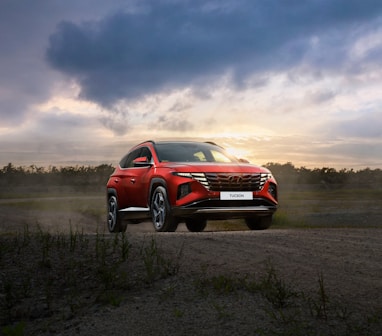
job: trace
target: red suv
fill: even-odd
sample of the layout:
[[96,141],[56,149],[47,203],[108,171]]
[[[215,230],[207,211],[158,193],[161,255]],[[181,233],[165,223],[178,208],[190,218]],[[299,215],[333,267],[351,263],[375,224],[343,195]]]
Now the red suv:
[[198,232],[203,231],[206,226],[207,219],[221,219],[244,218],[248,227],[253,230],[267,229],[271,224],[273,214],[277,208],[277,183],[270,171],[265,168],[246,163],[228,154],[222,147],[210,142],[163,141],[159,142],[147,141],[134,147],[122,159],[107,183],[107,193],[108,213],[107,224],[110,232],[118,232],[125,231],[128,221],[139,222],[151,218],[156,232],[175,231],[179,222],[185,222],[189,231]]

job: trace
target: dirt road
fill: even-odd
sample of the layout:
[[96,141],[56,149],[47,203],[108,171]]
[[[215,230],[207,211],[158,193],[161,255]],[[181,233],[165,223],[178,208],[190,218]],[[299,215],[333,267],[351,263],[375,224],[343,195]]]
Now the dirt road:
[[[177,255],[182,250],[178,275],[159,283],[153,288],[131,294],[119,307],[98,312],[70,322],[62,335],[70,335],[76,330],[82,335],[106,334],[127,335],[209,335],[213,334],[226,335],[359,335],[361,331],[366,335],[379,335],[381,323],[380,316],[375,325],[370,325],[362,314],[375,316],[382,312],[382,229],[278,230],[189,233],[180,231],[175,233],[154,234],[146,232],[149,226],[130,226],[130,240],[133,246],[138,246],[154,237],[162,252],[171,255]],[[259,293],[254,294],[245,290],[231,291],[229,285],[235,279],[264,279],[270,267],[277,272],[278,284],[295,293],[302,293],[313,298],[309,314],[300,296],[284,308],[278,308],[272,311]],[[325,292],[320,294],[320,278]],[[320,295],[328,299],[326,308]]]
[[[382,306],[382,229],[312,229],[310,230],[283,230],[206,232],[198,234],[182,233],[156,234],[155,237],[164,249],[170,248],[177,249],[182,243],[183,249],[182,265],[185,271],[198,271],[204,264],[211,274],[217,274],[231,272],[235,274],[255,273],[264,270],[264,266],[269,262],[291,282],[308,289],[317,287],[318,274],[322,273],[329,290],[349,298],[356,297],[359,302],[374,302]],[[134,239],[142,239],[145,233],[136,233]]]
[[[271,229],[263,231],[249,231],[244,225],[238,226],[236,231],[222,231],[209,223],[204,233],[189,233],[182,223],[174,233],[155,233],[150,222],[127,226],[127,236],[132,249],[127,264],[128,272],[144,271],[142,260],[142,247],[154,239],[159,248],[160,255],[179,263],[179,269],[176,274],[149,285],[140,284],[125,291],[118,290],[115,305],[112,291],[105,304],[99,304],[91,288],[80,294],[78,313],[69,313],[68,303],[63,300],[63,307],[52,312],[46,312],[44,295],[40,293],[35,297],[27,298],[29,304],[39,311],[38,317],[27,322],[27,331],[34,335],[156,335],[286,335],[382,335],[382,228],[347,228],[344,219],[343,228],[331,229]],[[18,227],[22,231],[25,221],[34,222],[53,233],[70,231],[71,223],[77,224],[90,242],[95,240],[95,220],[104,225],[104,218],[88,216],[93,212],[76,213],[65,211],[46,211],[41,215],[40,210],[17,208],[4,204],[0,209],[1,230],[6,234]],[[3,257],[3,264],[14,270],[14,263]],[[77,302],[67,287],[69,303]],[[0,276],[7,276],[8,269],[0,269]],[[105,234],[106,239],[114,240],[114,235]],[[7,296],[0,292],[0,303]],[[84,274],[84,282],[93,278]],[[96,265],[88,265],[90,272]],[[88,306],[82,302],[95,302]],[[80,276],[72,281],[82,281]],[[377,216],[373,223],[379,223]],[[14,316],[22,314],[15,312]]]

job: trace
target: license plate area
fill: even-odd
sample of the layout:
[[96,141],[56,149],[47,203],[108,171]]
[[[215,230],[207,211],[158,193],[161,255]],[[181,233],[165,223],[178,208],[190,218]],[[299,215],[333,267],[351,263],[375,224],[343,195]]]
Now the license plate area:
[[231,192],[229,191],[225,192],[220,192],[220,200],[253,200],[253,193],[250,191],[241,191],[243,192],[233,191]]

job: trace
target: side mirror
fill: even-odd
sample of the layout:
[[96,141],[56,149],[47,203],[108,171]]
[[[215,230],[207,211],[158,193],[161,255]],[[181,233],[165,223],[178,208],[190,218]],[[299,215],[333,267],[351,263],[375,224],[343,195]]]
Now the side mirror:
[[152,166],[152,163],[148,161],[148,158],[146,157],[139,157],[133,160],[134,167],[147,167]]

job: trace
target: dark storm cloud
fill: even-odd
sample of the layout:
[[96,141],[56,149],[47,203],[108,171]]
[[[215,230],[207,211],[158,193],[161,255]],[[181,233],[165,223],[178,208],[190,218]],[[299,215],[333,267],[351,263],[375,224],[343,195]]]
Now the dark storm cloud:
[[[28,111],[28,105],[37,103],[41,97],[46,97],[49,93],[49,78],[46,78],[45,71],[46,65],[42,64],[37,61],[35,56],[39,54],[35,47],[47,42],[43,41],[41,32],[47,27],[42,18],[43,14],[33,6],[25,6],[19,1],[0,1],[0,100],[0,126],[18,125]],[[41,49],[39,57],[43,57],[43,47]],[[36,1],[37,8],[39,8]]]
[[110,12],[112,6],[119,6],[127,2],[123,0],[113,0],[113,2],[98,0],[69,0],[65,1],[29,0],[0,0],[0,126],[13,127],[21,124],[29,117],[35,113],[33,106],[49,99],[56,84],[57,74],[48,67],[44,59],[45,52],[47,47],[49,34],[56,29],[57,23],[66,18],[76,21],[97,17],[103,16],[105,12]]
[[[135,12],[120,12],[101,20],[78,24],[68,21],[61,22],[50,38],[46,56],[51,66],[76,79],[81,88],[81,97],[109,107],[121,99],[136,99],[148,94],[185,86],[199,85],[229,72],[235,85],[243,85],[248,75],[277,71],[298,65],[302,61],[310,63],[314,66],[335,69],[346,64],[348,55],[347,44],[351,43],[360,26],[365,31],[382,14],[382,2],[378,0],[308,0],[304,1],[290,0],[271,0],[202,1],[147,1]],[[374,55],[365,55],[365,61],[375,62],[380,60],[378,51],[373,50]],[[319,42],[319,50],[312,50],[312,38]]]

